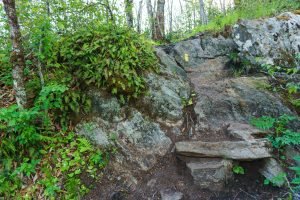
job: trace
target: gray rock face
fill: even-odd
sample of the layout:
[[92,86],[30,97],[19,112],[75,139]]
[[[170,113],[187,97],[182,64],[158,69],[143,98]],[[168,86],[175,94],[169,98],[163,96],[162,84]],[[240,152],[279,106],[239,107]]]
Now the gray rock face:
[[276,179],[279,175],[283,176],[284,172],[285,173],[283,169],[277,161],[273,158],[268,158],[270,159],[265,159],[264,163],[264,167],[258,171],[263,175],[263,176],[269,180],[275,185],[280,187],[284,185],[286,182],[284,179],[280,180],[273,180]]
[[84,121],[76,125],[75,130],[77,134],[86,136],[88,138],[96,144],[102,147],[107,147],[112,143],[110,143],[108,134],[107,127],[105,129],[105,122],[99,118],[94,118],[93,121],[89,122],[86,122]]
[[234,26],[233,31],[233,38],[238,47],[241,57],[245,58],[255,65],[267,64],[276,65],[280,64],[288,66],[294,65],[294,61],[293,57],[295,54],[300,52],[300,16],[292,13],[284,13],[276,17],[266,19],[254,20],[242,20]]
[[187,81],[188,79],[187,75],[184,69],[183,69],[179,66],[178,65],[174,59],[170,56],[161,48],[157,48],[156,50],[156,54],[160,61],[160,62],[164,67],[166,71],[170,74],[176,73],[178,75],[184,80]]
[[226,57],[222,56],[223,57],[219,57],[203,61],[203,63],[197,67],[193,68],[187,69],[188,74],[189,72],[189,77],[192,83],[199,85],[202,84],[209,83],[223,79],[227,78],[229,75],[228,69],[226,69],[226,65],[229,61],[230,60]]
[[222,190],[227,182],[228,181],[233,177],[232,168],[233,166],[232,161],[219,159],[206,159],[206,161],[191,162],[186,164],[191,173],[192,176],[195,184],[200,186],[201,188],[205,188],[209,189],[213,191],[218,191]]
[[123,118],[120,116],[121,112],[121,107],[116,97],[111,97],[108,93],[107,95],[104,91],[93,89],[88,92],[88,95],[91,97],[92,101],[92,113],[100,117],[105,120],[108,120],[119,121]]
[[[164,156],[168,151],[172,142],[165,134],[157,123],[151,121],[145,118],[140,112],[133,110],[131,114],[132,116],[125,120],[121,122],[111,123],[100,118],[94,118],[88,122],[83,121],[77,125],[75,129],[78,134],[84,135],[95,143],[103,147],[106,147],[115,143],[125,157],[125,159],[134,165],[139,169],[144,170],[149,170],[156,164],[158,156]],[[116,141],[111,141],[110,138],[114,135]],[[123,162],[122,160],[119,162]]]
[[210,59],[221,56],[224,56],[232,52],[237,48],[234,42],[231,38],[224,38],[223,36],[213,37],[210,35],[206,36],[202,36],[198,39],[187,40],[179,42],[175,45],[170,54],[175,58],[176,62],[180,64],[184,69],[197,67],[202,64],[205,60]]
[[175,144],[176,152],[177,154],[186,156],[206,158],[221,158],[237,160],[254,160],[272,157],[271,152],[270,143],[266,140],[262,139],[260,140],[230,142],[232,141],[216,142],[208,142],[194,141],[178,142]]
[[152,117],[156,117],[161,119],[165,122],[177,122],[183,119],[183,113],[182,108],[183,110],[182,98],[188,98],[190,94],[190,87],[188,83],[183,81],[180,77],[172,75],[168,77],[160,76],[152,73],[147,75],[146,82],[149,88],[149,93],[142,99],[141,103],[141,107],[151,114]]
[[252,117],[257,117],[266,115],[276,117],[285,114],[293,115],[289,108],[282,103],[280,97],[267,91],[266,86],[267,88],[268,83],[266,78],[244,77],[238,78],[223,80],[205,84],[196,87],[198,97],[195,108],[195,112],[198,116],[198,128],[199,130],[203,129],[202,124],[204,123],[212,128],[216,127],[220,127],[224,124],[232,122],[249,122]]
[[138,112],[134,112],[132,118],[125,121],[117,125],[116,131],[120,137],[124,145],[134,145],[133,152],[131,153],[139,153],[141,157],[137,158],[136,160],[142,169],[148,169],[152,167],[155,163],[155,156],[162,156],[166,154],[169,149],[172,142],[171,141],[160,128],[158,124],[149,121],[143,118],[142,114]]

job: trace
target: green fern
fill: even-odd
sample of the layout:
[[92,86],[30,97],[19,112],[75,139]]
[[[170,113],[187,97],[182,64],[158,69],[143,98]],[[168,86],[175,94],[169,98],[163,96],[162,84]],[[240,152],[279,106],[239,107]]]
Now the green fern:
[[269,130],[273,127],[275,122],[276,122],[276,119],[271,117],[265,116],[264,116],[260,118],[255,118],[251,119],[250,123],[256,127],[263,130]]
[[274,132],[268,137],[271,142],[273,147],[279,149],[284,147],[288,145],[296,145],[300,144],[300,133],[290,130],[287,126],[290,122],[298,119],[294,116],[290,116],[285,114],[277,118],[267,117],[269,116],[264,116],[260,118],[254,118],[251,120],[251,124],[262,130],[271,130]]

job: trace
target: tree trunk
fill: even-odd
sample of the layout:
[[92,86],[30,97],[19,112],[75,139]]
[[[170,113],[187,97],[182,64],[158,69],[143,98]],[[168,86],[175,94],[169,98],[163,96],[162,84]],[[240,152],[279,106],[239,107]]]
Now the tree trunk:
[[150,27],[151,37],[152,38],[154,38],[154,16],[153,9],[152,5],[151,0],[147,0],[146,2],[147,6],[148,19]]
[[132,12],[133,6],[133,0],[125,0],[125,7],[126,19],[128,27],[134,28],[133,27],[133,10]]
[[157,3],[157,8],[155,20],[155,28],[154,37],[153,39],[157,41],[159,40],[163,40],[165,36],[165,4],[165,0],[158,0]]
[[207,16],[205,12],[205,5],[203,0],[199,0],[200,6],[200,19],[202,24],[206,25],[208,22]]
[[172,33],[173,31],[173,0],[171,0],[170,5],[170,11],[169,16],[170,14],[169,19],[169,32]]
[[137,32],[140,33],[141,33],[141,20],[142,14],[143,4],[143,0],[140,0],[139,3],[139,7],[137,15]]
[[18,21],[17,14],[15,6],[15,0],[3,0],[4,7],[8,20],[8,21],[10,28],[10,32],[12,43],[11,61],[13,68],[12,72],[13,78],[13,84],[16,95],[16,100],[18,105],[20,109],[22,109],[26,106],[27,102],[26,93],[23,74],[23,70],[25,66],[24,49],[23,51],[21,36],[20,27]]
[[220,0],[220,6],[222,11],[225,16],[226,13],[226,1],[224,0]]

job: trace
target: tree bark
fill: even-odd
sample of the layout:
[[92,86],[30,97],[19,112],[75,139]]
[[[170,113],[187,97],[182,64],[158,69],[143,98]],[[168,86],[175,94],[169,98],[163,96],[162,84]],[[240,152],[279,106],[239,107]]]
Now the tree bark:
[[24,51],[23,49],[21,36],[20,27],[18,21],[16,9],[15,4],[15,0],[3,0],[4,8],[5,11],[8,19],[8,21],[10,28],[10,33],[12,42],[12,46],[13,48],[11,54],[11,61],[13,68],[12,72],[13,78],[13,84],[16,97],[16,102],[20,109],[22,109],[26,107],[27,101],[23,72],[25,65]]
[[202,24],[206,25],[208,22],[207,16],[205,12],[205,5],[203,0],[199,0],[200,8],[200,19]]
[[171,0],[170,4],[169,8],[170,6],[169,20],[169,32],[172,33],[173,31],[173,0]]
[[147,6],[148,19],[150,27],[151,37],[152,38],[154,38],[154,16],[153,9],[152,5],[151,0],[147,0],[146,2]]
[[125,0],[125,7],[126,19],[128,27],[133,28],[133,10],[132,12],[133,6],[133,0]]
[[219,0],[221,9],[224,15],[226,14],[226,1],[224,0]]
[[157,41],[159,40],[163,40],[165,37],[165,0],[158,0],[157,3],[157,8],[155,20],[155,28],[154,37],[153,39]]
[[137,32],[140,33],[141,33],[141,22],[142,12],[143,4],[143,0],[140,0],[139,2],[139,6],[137,16]]

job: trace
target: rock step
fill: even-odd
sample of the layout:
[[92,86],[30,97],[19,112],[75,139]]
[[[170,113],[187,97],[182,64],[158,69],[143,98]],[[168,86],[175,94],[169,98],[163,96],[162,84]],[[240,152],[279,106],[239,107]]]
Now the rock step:
[[200,161],[198,161],[188,162],[186,165],[190,172],[193,178],[194,182],[194,184],[198,185],[202,188],[211,189],[209,190],[216,191],[220,191],[225,188],[224,187],[227,182],[233,177],[232,168],[233,166],[232,161],[223,159],[219,160],[220,159],[212,159],[212,158],[205,161],[198,160]]
[[193,141],[189,141],[177,142],[175,145],[175,149],[177,154],[187,156],[194,157],[222,158],[235,160],[246,161],[268,158],[272,157],[271,152],[270,143],[265,139],[255,139],[257,140],[245,141],[237,141],[233,142],[229,141],[219,142],[211,142]]
[[265,138],[268,133],[267,131],[263,131],[252,126],[248,124],[236,123],[230,123],[227,129],[228,134],[238,139],[240,139],[246,141],[254,140],[257,138]]

